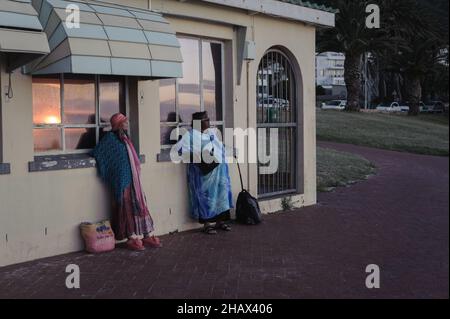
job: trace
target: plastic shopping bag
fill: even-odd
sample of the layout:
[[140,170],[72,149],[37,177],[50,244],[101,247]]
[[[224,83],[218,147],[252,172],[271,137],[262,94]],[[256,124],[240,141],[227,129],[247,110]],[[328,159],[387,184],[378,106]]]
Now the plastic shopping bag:
[[94,253],[98,253],[110,251],[115,248],[115,238],[109,221],[103,221],[98,223],[89,223],[85,222],[80,225],[81,234],[84,240],[85,244],[85,248],[87,252]]

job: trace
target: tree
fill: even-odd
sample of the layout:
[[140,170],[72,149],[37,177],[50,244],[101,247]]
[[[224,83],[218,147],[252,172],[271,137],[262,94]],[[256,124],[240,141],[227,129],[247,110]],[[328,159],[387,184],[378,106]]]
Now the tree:
[[[347,0],[327,1],[319,1],[338,9],[335,28],[326,30],[319,33],[317,46],[319,51],[337,51],[346,54],[345,71],[345,79],[348,93],[347,102],[347,111],[360,111],[361,84],[361,62],[365,53],[395,55],[406,43],[403,38],[427,33],[427,25],[422,18],[423,13],[419,12],[416,0],[372,0],[368,1],[360,0]],[[370,4],[377,4],[381,9],[381,29],[369,29],[366,25],[366,7]],[[417,85],[415,77],[410,77],[410,85],[416,87],[413,91],[417,94]]]
[[[411,3],[411,8],[414,8],[414,12],[406,12],[401,16],[406,17],[401,23],[395,23],[396,29],[394,30],[397,40],[393,45],[394,51],[390,50],[381,51],[377,54],[380,61],[384,72],[393,72],[398,74],[403,78],[405,98],[409,103],[410,108],[409,115],[418,115],[420,112],[420,102],[422,99],[422,84],[426,78],[428,78],[436,72],[442,72],[448,64],[448,30],[443,31],[442,26],[442,12],[431,10],[429,0],[415,1],[409,0],[404,3]],[[411,21],[409,17],[420,12],[420,16]],[[417,25],[408,25],[412,23],[416,24],[418,20],[421,29],[417,29]],[[446,22],[448,27],[448,10]]]
[[437,64],[442,62],[444,55],[435,38],[412,37],[410,38],[407,46],[401,47],[396,55],[390,55],[386,60],[388,67],[402,74],[404,81],[406,98],[409,103],[410,110],[409,115],[418,115],[420,112],[420,102],[422,98],[422,82],[426,76],[430,74]]
[[423,99],[428,100],[435,100],[439,99],[448,102],[449,98],[449,85],[450,87],[449,78],[448,50],[445,58],[446,62],[436,64],[431,71],[424,78],[422,82],[422,90]]
[[341,52],[345,54],[346,58],[344,66],[345,72],[344,76],[347,89],[347,110],[354,111],[358,111],[360,108],[361,78],[361,62],[363,54],[369,51],[376,32],[366,28],[365,22],[366,18],[365,8],[369,3],[368,1],[346,0],[338,0],[327,3],[340,11],[336,16],[336,28],[325,30],[319,33],[317,47],[320,52],[330,51]]

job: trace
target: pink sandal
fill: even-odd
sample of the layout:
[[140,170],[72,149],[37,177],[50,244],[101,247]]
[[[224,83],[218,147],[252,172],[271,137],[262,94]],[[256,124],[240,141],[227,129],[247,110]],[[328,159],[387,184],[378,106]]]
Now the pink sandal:
[[145,249],[143,243],[140,239],[136,238],[137,239],[129,239],[126,244],[128,249],[136,251],[141,251]]
[[150,247],[157,248],[163,247],[162,246],[161,242],[159,238],[154,236],[152,236],[150,237],[145,238],[141,241],[143,241],[144,245],[146,245]]

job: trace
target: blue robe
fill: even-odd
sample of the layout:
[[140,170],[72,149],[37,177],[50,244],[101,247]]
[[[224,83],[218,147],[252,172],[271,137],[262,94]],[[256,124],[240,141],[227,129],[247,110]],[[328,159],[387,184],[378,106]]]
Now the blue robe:
[[194,134],[201,137],[201,149],[214,148],[214,156],[222,162],[207,175],[203,175],[198,165],[194,163],[188,163],[187,174],[191,217],[201,222],[214,220],[224,213],[228,213],[233,206],[233,202],[229,172],[227,163],[225,161],[225,147],[214,133],[201,133],[192,129],[184,135],[180,145],[182,145],[182,152],[186,152],[195,153],[191,147]]

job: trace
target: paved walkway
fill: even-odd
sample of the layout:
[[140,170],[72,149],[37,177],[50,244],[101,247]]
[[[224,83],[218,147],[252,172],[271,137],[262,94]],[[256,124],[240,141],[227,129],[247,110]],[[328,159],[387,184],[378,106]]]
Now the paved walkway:
[[[0,269],[0,298],[10,297],[113,298],[365,298],[435,297],[449,298],[449,159],[400,153],[347,145],[320,143],[322,146],[361,154],[375,163],[379,169],[378,174],[367,181],[331,193],[319,194],[319,205],[297,211],[267,216],[263,225],[256,227],[235,226],[233,232],[208,237],[198,232],[189,232],[163,237],[165,248],[138,253],[117,249],[111,253],[96,256],[78,253],[55,257]],[[81,290],[69,290],[65,288],[65,266],[71,262],[81,267]],[[371,291],[365,287],[365,266],[376,263],[381,269],[381,289]]]

